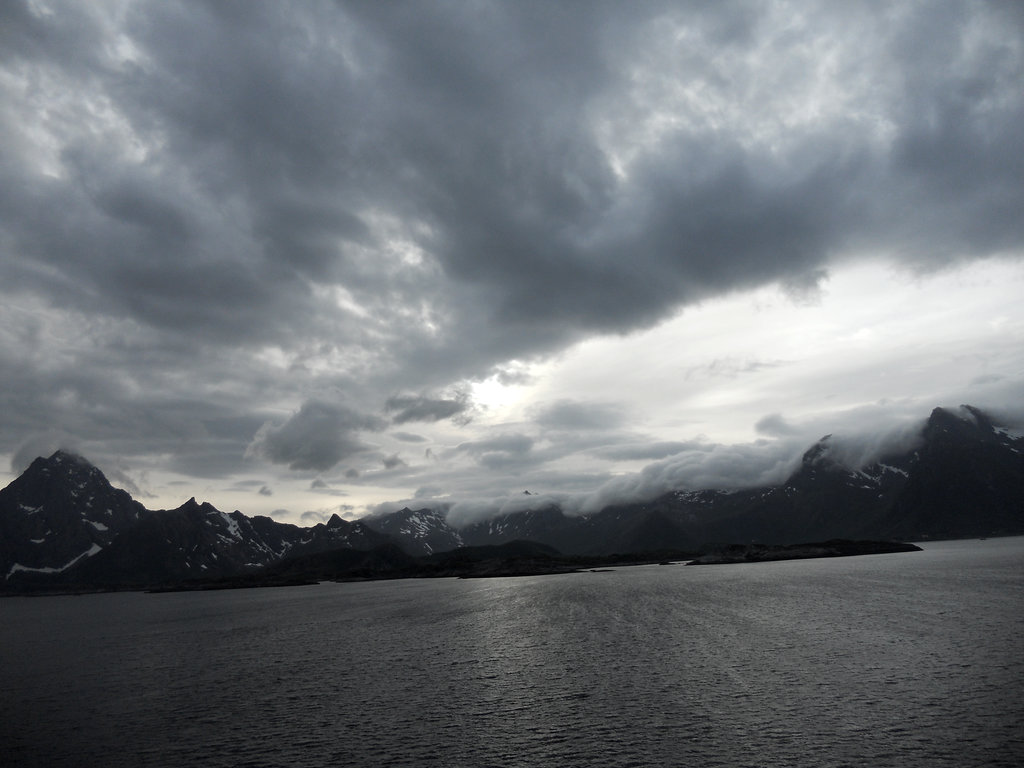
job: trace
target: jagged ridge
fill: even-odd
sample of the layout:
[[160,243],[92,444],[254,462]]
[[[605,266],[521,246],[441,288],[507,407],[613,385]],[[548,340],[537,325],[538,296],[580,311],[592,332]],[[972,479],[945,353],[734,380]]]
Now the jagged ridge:
[[[644,503],[613,505],[587,517],[569,517],[554,505],[500,516],[456,530],[466,544],[483,545],[523,538],[548,543],[567,553],[590,554],[651,550],[661,548],[692,550],[726,542],[785,544],[833,539],[927,539],[1024,534],[1024,439],[999,426],[977,408],[963,406],[953,411],[936,407],[925,424],[917,447],[881,457],[865,467],[850,468],[842,462],[833,437],[828,434],[806,451],[796,471],[781,485],[733,492],[681,489]],[[427,519],[428,510],[419,510],[420,519]]]
[[570,517],[551,504],[455,529],[440,510],[409,509],[352,523],[337,516],[310,528],[218,510],[193,498],[177,509],[150,511],[110,484],[101,472],[84,459],[62,451],[38,460],[0,493],[0,582],[7,591],[79,588],[133,588],[174,584],[190,579],[228,578],[338,550],[379,553],[373,556],[336,555],[346,562],[366,562],[365,568],[398,568],[397,544],[407,557],[529,539],[570,555],[598,555],[659,550],[695,551],[719,543],[793,544],[804,541],[838,539],[920,539],[1024,534],[1024,440],[975,408],[964,406],[957,410],[934,409],[915,448],[855,469],[842,464],[830,435],[809,448],[795,472],[780,486],[738,491],[678,490],[641,504],[613,505],[587,517]]

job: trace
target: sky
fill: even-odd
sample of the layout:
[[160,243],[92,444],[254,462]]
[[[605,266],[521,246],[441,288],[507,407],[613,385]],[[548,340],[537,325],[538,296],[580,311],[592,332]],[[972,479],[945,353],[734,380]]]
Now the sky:
[[0,10],[0,484],[11,481],[37,456],[62,448],[82,454],[151,509],[177,507],[190,497],[299,525],[409,506],[444,506],[456,522],[554,500],[573,513],[682,488],[740,488],[782,481],[808,446],[832,432],[852,465],[911,443],[931,408],[970,403],[1019,424],[1024,401],[1024,4],[976,1],[723,2],[228,2],[7,0]]

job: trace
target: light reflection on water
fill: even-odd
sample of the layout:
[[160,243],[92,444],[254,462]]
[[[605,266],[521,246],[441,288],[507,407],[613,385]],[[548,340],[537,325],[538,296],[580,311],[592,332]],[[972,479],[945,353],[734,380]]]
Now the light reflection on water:
[[1,600],[0,753],[4,765],[239,765],[647,766],[652,765],[937,766],[1024,765],[1024,694],[1024,538],[930,544],[924,553],[734,566],[652,566],[574,575],[481,580],[418,580],[192,594],[122,595]]

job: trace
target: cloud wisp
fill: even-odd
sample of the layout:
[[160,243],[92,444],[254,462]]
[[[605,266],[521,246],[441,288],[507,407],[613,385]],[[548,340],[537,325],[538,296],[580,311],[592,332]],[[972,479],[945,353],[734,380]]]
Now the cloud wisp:
[[281,424],[265,423],[256,435],[248,450],[276,464],[287,464],[291,469],[324,471],[332,468],[343,460],[367,451],[370,447],[360,442],[358,435],[362,431],[380,431],[386,423],[378,417],[360,414],[347,407],[326,402],[310,401],[303,404],[299,410]]
[[461,393],[453,398],[431,398],[420,396],[396,395],[387,399],[384,406],[387,413],[392,414],[392,423],[398,425],[414,422],[433,422],[449,419],[466,423],[472,418],[466,413],[470,408],[468,395]]

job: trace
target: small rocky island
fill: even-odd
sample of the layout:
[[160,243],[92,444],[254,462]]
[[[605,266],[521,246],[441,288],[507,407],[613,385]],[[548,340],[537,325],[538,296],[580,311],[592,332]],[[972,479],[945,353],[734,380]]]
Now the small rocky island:
[[910,543],[887,541],[855,541],[840,539],[835,539],[824,542],[795,544],[791,545],[733,544],[708,552],[687,563],[693,565],[748,563],[788,560],[911,552],[922,551],[920,547]]
[[461,548],[415,559],[392,545],[363,552],[341,550],[287,559],[279,565],[261,572],[232,578],[188,581],[149,591],[172,591],[311,584],[321,581],[358,581],[403,578],[481,578],[564,574],[588,571],[603,572],[616,567],[658,564],[684,564],[689,565],[730,564],[920,551],[917,545],[888,541],[854,541],[837,539],[824,542],[792,545],[730,544],[700,553],[666,550],[595,556],[566,555],[547,545],[528,541],[513,541],[504,544]]

